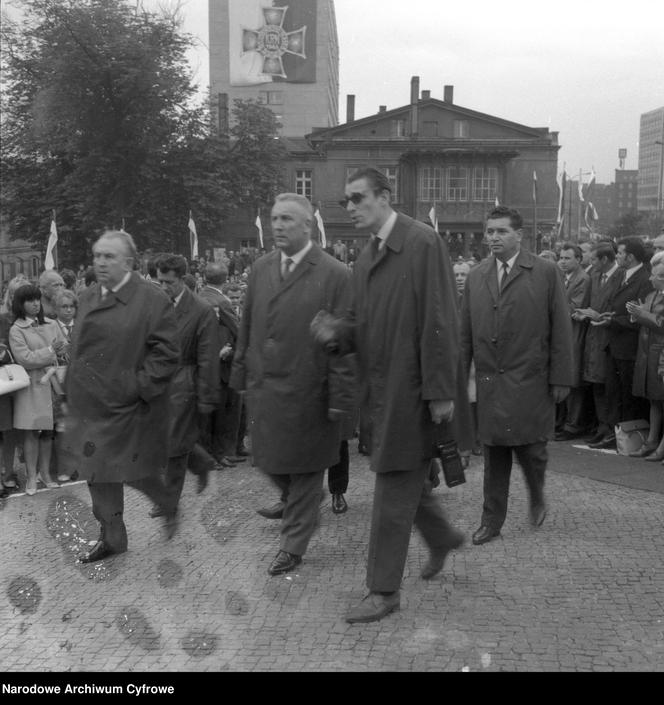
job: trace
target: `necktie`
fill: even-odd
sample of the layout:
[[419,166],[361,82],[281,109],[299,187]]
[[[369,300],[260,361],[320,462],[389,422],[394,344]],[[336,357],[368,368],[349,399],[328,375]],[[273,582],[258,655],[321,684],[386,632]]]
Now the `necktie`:
[[502,266],[502,275],[500,283],[500,291],[502,292],[509,274],[509,266],[507,262],[504,262]]
[[287,258],[281,262],[281,274],[282,280],[285,280],[291,272],[294,264],[293,260],[291,258]]
[[373,260],[378,256],[380,245],[380,240],[377,235],[372,235],[371,248],[371,252]]
[[602,287],[606,284],[607,280],[607,274],[602,274],[600,280],[600,286]]
[[571,279],[570,277],[566,277],[565,280],[565,287],[566,289],[569,288],[570,281]]

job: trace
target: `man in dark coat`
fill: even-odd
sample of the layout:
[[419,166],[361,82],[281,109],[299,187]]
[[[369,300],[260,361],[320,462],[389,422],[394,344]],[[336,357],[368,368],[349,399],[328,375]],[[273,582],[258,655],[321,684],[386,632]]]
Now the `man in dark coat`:
[[590,277],[582,267],[583,253],[579,246],[572,243],[562,243],[558,264],[563,274],[566,297],[572,322],[572,343],[574,378],[571,390],[567,398],[562,404],[562,428],[555,434],[555,440],[559,441],[576,439],[585,431],[584,404],[586,386],[583,381],[583,353],[586,335],[587,323],[576,316],[576,310],[588,307],[590,294]]
[[173,307],[168,299],[157,287],[144,281],[132,268],[137,256],[133,239],[126,232],[108,231],[94,244],[93,251],[97,283],[82,291],[72,340],[71,357],[67,377],[67,412],[64,450],[70,455],[80,477],[88,481],[94,515],[101,524],[100,539],[88,554],[81,557],[81,562],[92,562],[127,550],[127,534],[123,519],[123,482],[140,490],[165,509],[165,526],[169,539],[175,530],[177,498],[162,482],[161,473],[167,465],[170,433],[169,384],[177,369],[179,353]]
[[[179,502],[188,465],[199,478],[199,492],[207,483],[207,474],[215,465],[214,459],[197,444],[200,432],[201,417],[207,420],[219,402],[219,378],[218,374],[219,332],[216,317],[213,308],[200,299],[185,285],[184,278],[187,272],[187,264],[184,256],[172,254],[162,254],[156,260],[157,280],[175,309],[176,334],[180,347],[180,357],[177,369],[170,386],[171,418],[171,431],[169,441],[169,459],[164,476],[165,483],[172,489]],[[152,517],[161,516],[165,510],[161,507],[155,507],[151,513]]]
[[651,283],[645,248],[640,238],[632,237],[619,241],[616,261],[620,269],[620,280],[609,301],[609,312],[602,316],[599,326],[605,326],[608,332],[606,389],[610,431],[605,437],[596,443],[590,445],[594,448],[616,448],[614,427],[621,421],[649,418],[648,401],[634,396],[632,390],[634,370],[637,353],[640,324],[632,321],[626,307],[628,302],[633,301],[643,303],[653,288]]
[[[336,326],[341,351],[348,345],[357,350],[360,371],[361,417],[370,420],[370,444],[371,468],[376,474],[366,581],[369,594],[345,616],[348,623],[376,622],[400,607],[400,590],[413,524],[421,533],[431,553],[421,575],[427,580],[439,573],[450,550],[461,546],[464,537],[448,523],[439,502],[432,492],[431,467],[438,423],[452,420],[457,387],[459,333],[458,328],[457,295],[450,258],[443,240],[429,227],[393,210],[389,180],[378,170],[365,167],[350,177],[343,202],[356,228],[368,229],[373,237],[355,263],[353,275],[353,306],[349,322]],[[333,344],[335,324],[322,315],[313,330],[320,343]]]
[[324,253],[310,240],[314,218],[313,209],[306,198],[293,194],[282,194],[276,198],[271,217],[272,230],[278,250],[259,259],[251,270],[231,379],[232,388],[246,393],[253,459],[255,464],[270,477],[281,491],[287,493],[281,526],[280,550],[268,570],[272,576],[291,571],[300,564],[316,526],[325,469],[338,463],[341,435],[340,420],[354,408],[352,361],[345,357],[330,357],[313,340],[309,331],[310,324],[320,309],[341,315],[347,308],[350,296],[347,267]]
[[479,435],[484,445],[484,505],[480,528],[472,536],[475,545],[486,543],[498,535],[506,517],[513,451],[522,467],[529,490],[531,520],[534,526],[542,525],[547,511],[543,493],[547,456],[547,441],[554,437],[555,405],[565,399],[574,381],[571,320],[560,273],[556,265],[521,249],[522,219],[518,211],[500,206],[489,214],[486,226],[486,236],[493,255],[471,270],[467,280],[463,302],[461,328],[462,352],[465,369],[474,361],[476,372]]
[[236,455],[242,402],[239,394],[229,386],[233,355],[236,347],[239,321],[233,309],[231,301],[222,291],[222,287],[228,276],[228,272],[222,263],[209,263],[205,270],[206,285],[201,290],[199,296],[213,308],[217,316],[219,333],[219,358],[220,396],[219,403],[211,415],[208,433],[210,451],[222,466],[233,467],[235,462],[245,460]]
[[591,262],[594,270],[591,276],[590,299],[589,306],[576,312],[576,319],[589,322],[584,346],[583,367],[583,380],[591,384],[597,425],[594,435],[588,439],[589,443],[594,444],[601,442],[605,437],[614,435],[611,423],[611,415],[609,411],[606,390],[608,331],[607,327],[600,324],[602,320],[602,314],[610,312],[610,302],[614,291],[620,283],[620,270],[615,260],[616,256],[615,248],[612,243],[600,243],[591,251]]

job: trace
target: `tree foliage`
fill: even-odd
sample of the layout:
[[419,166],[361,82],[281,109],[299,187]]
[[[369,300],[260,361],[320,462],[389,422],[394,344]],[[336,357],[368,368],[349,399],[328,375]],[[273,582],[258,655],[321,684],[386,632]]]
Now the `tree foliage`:
[[271,111],[250,102],[239,102],[230,134],[220,134],[212,128],[209,106],[198,100],[185,55],[193,40],[181,31],[176,15],[148,13],[124,0],[22,0],[23,16],[19,22],[3,16],[2,190],[0,203],[13,235],[45,246],[52,209],[56,210],[61,263],[76,264],[89,258],[89,243],[103,228],[124,226],[136,237],[139,248],[186,251],[188,212],[193,211],[199,235],[211,237],[218,233],[221,223],[241,208],[269,201],[278,186],[282,152],[275,137],[278,125]]
[[644,213],[630,212],[620,217],[608,230],[608,235],[617,240],[627,237],[639,236],[653,239],[664,231],[664,219],[661,213]]

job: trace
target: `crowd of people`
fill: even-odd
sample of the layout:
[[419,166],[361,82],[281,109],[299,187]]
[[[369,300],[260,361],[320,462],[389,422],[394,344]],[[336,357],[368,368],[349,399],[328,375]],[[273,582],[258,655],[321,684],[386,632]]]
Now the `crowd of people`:
[[364,167],[348,178],[343,202],[354,226],[372,234],[361,253],[337,241],[327,254],[312,239],[314,213],[310,201],[296,194],[279,194],[270,213],[275,249],[245,260],[231,251],[223,261],[188,262],[178,254],[156,254],[141,273],[134,239],[124,231],[106,231],[93,246],[93,269],[81,266],[78,273],[45,271],[36,284],[20,276],[8,283],[0,327],[0,364],[15,362],[27,369],[31,384],[13,394],[0,395],[4,492],[16,490],[15,451],[24,457],[26,495],[77,477],[87,482],[100,533],[97,544],[79,559],[88,564],[127,550],[129,542],[123,518],[123,485],[130,485],[152,499],[151,517],[162,517],[167,539],[175,535],[180,519],[178,507],[187,470],[195,475],[198,493],[205,489],[210,471],[246,461],[245,435],[250,441],[253,464],[270,478],[279,497],[276,505],[256,509],[263,517],[281,521],[279,550],[267,569],[270,576],[288,573],[301,564],[316,527],[326,471],[334,513],[345,513],[349,473],[348,441],[356,435],[376,475],[366,573],[367,595],[345,615],[349,623],[377,621],[397,610],[412,528],[418,528],[430,552],[420,577],[428,581],[440,573],[449,553],[465,543],[464,535],[451,524],[433,490],[438,482],[440,441],[452,438],[465,462],[471,453],[484,456],[483,507],[471,543],[480,546],[498,537],[506,517],[513,456],[519,461],[527,483],[531,526],[542,527],[549,509],[544,491],[549,441],[586,437],[591,448],[615,448],[615,428],[623,421],[648,418],[650,435],[634,455],[664,462],[664,235],[649,245],[640,238],[562,245],[538,256],[522,249],[523,220],[518,211],[500,205],[488,214],[485,231],[489,257],[452,262],[446,243],[430,227],[392,209],[390,184],[380,171]]

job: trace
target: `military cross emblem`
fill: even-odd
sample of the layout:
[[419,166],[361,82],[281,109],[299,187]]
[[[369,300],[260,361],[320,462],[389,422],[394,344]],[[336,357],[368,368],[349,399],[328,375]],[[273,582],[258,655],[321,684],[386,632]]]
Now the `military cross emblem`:
[[305,47],[306,25],[294,32],[286,32],[283,27],[288,7],[277,8],[262,8],[265,24],[262,28],[255,30],[243,29],[243,52],[258,51],[263,57],[263,73],[273,77],[287,78],[282,59],[285,53],[306,59]]

